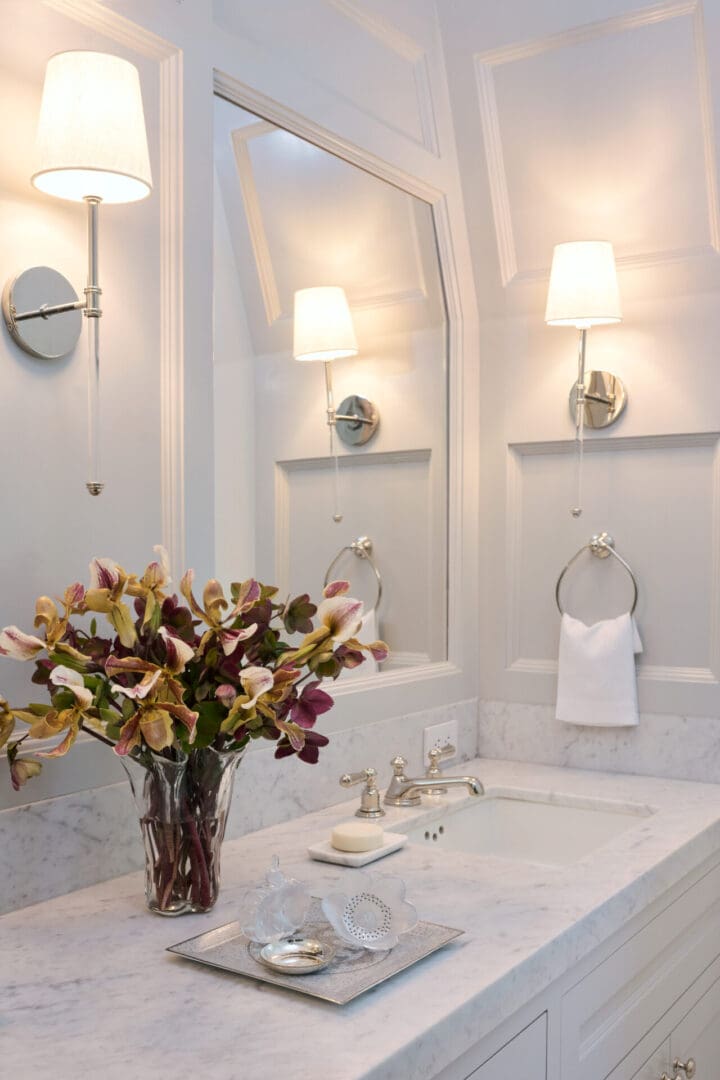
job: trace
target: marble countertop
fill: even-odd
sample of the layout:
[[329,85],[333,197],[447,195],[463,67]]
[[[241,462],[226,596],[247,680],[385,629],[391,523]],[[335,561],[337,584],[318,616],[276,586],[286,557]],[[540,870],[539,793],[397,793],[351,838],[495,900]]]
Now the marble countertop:
[[[239,892],[262,875],[273,853],[279,854],[284,868],[322,893],[340,879],[345,868],[308,860],[306,845],[327,838],[332,825],[350,817],[357,799],[226,844],[223,856],[223,888],[216,909],[204,916],[164,919],[145,912],[142,875],[132,874],[0,917],[0,1058],[4,1075],[31,1080],[49,1075],[58,1080],[84,1076],[123,1080],[239,1080],[402,1080],[432,1077],[720,848],[720,786],[480,759],[453,771],[479,776],[490,795],[507,791],[610,800],[621,806],[644,804],[657,811],[574,865],[558,868],[410,845],[373,865],[374,870],[402,875],[420,917],[466,930],[456,942],[346,1006],[338,1007],[196,965],[164,951],[167,946],[234,919]],[[401,831],[409,812],[392,809],[382,823],[387,830]],[[451,792],[450,802],[467,797]]]

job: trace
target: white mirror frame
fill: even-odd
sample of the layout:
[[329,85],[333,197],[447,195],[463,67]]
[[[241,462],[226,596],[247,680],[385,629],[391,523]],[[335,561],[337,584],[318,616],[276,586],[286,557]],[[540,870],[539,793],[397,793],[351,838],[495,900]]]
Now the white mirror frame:
[[473,474],[464,468],[468,446],[465,438],[473,406],[468,402],[475,379],[468,379],[463,357],[469,355],[446,194],[333,133],[229,75],[215,69],[213,91],[229,101],[334,154],[432,206],[442,278],[446,296],[448,327],[448,418],[448,546],[447,660],[352,679],[352,683],[332,685],[331,693],[341,705],[342,724],[329,723],[336,710],[325,718],[324,730],[332,731],[362,723],[371,707],[374,720],[477,696],[473,667],[473,637],[477,654],[477,636],[467,632],[467,605],[473,595],[476,567],[471,565],[476,548],[470,539],[475,532],[476,491],[464,490],[463,478]]

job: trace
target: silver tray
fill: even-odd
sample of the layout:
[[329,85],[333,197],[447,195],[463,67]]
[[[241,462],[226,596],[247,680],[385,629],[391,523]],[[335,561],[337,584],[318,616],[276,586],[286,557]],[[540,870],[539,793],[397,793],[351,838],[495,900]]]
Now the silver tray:
[[410,931],[402,935],[397,946],[389,951],[373,952],[351,948],[338,938],[322,914],[319,903],[314,901],[307,924],[303,928],[303,935],[325,941],[336,950],[333,960],[322,970],[306,975],[288,975],[265,968],[259,958],[261,947],[242,935],[239,922],[229,923],[172,946],[167,951],[209,966],[289,989],[339,1005],[345,1004],[412,965],[461,935],[465,932],[430,922],[420,922]]

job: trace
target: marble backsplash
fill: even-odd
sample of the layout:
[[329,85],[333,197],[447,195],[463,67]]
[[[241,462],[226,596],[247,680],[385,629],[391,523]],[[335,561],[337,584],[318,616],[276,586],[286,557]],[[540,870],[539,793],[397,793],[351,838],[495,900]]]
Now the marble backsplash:
[[576,768],[637,774],[720,784],[720,720],[716,717],[697,717],[643,713],[636,728],[597,728],[569,725],[555,720],[555,706],[481,701],[479,712],[478,752],[481,757],[531,762]]
[[[0,880],[0,913],[19,908],[143,867],[142,841],[127,782],[118,783],[0,810],[0,849],[3,855],[3,871]],[[424,727],[455,717],[458,722],[458,761],[471,760],[477,753],[477,703],[475,699],[368,724],[334,734],[317,767],[293,759],[276,762],[271,748],[253,748],[239,766],[227,836],[233,838],[347,800],[348,792],[338,786],[341,773],[376,767],[383,788],[390,778],[389,760],[400,752],[408,759],[409,775],[422,775],[422,734]]]

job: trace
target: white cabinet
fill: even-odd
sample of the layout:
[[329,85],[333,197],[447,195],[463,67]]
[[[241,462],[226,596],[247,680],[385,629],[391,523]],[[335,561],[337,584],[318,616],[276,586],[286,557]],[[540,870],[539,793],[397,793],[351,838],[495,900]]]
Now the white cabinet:
[[547,1080],[546,1061],[547,1020],[544,1014],[526,1028],[476,1070],[469,1074],[468,1080]]
[[[696,1067],[695,1080],[716,1080],[720,1075],[720,978],[713,985],[672,1032],[670,1042],[670,1063],[677,1059],[683,1063],[687,1063],[689,1058],[693,1059]],[[679,1071],[680,1080],[684,1080],[685,1074]],[[672,1075],[672,1067],[668,1073]]]
[[670,1059],[670,1039],[666,1038],[663,1042],[638,1069],[635,1065],[625,1062],[612,1072],[606,1080],[660,1080],[663,1074],[667,1072]]
[[564,975],[517,1014],[437,1074],[435,1080],[661,1080],[664,1074],[674,1080],[686,1080],[685,1072],[673,1068],[673,1061],[696,1063],[692,1080],[720,1080],[720,865],[707,865],[691,883],[678,887],[663,905],[662,901]]

